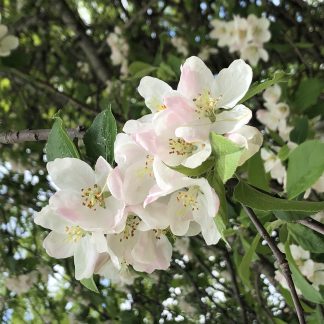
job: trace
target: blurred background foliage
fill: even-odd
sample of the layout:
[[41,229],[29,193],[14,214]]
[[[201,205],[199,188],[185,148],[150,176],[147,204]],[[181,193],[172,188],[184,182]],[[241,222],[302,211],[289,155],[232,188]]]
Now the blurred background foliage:
[[[323,88],[324,54],[323,37],[324,4],[320,1],[286,0],[199,1],[185,0],[156,1],[124,0],[107,1],[99,0],[0,0],[1,23],[7,25],[11,34],[19,37],[19,47],[8,56],[0,58],[0,132],[12,130],[50,128],[55,114],[60,113],[66,128],[89,127],[95,115],[110,105],[120,128],[126,120],[139,117],[148,111],[136,90],[141,77],[145,75],[157,76],[175,87],[185,58],[172,43],[173,36],[181,37],[186,41],[189,55],[198,55],[205,46],[218,49],[218,53],[210,55],[206,63],[215,73],[238,57],[226,48],[218,48],[217,41],[210,39],[210,20],[215,18],[230,20],[234,15],[265,14],[271,21],[271,41],[265,45],[270,57],[269,62],[260,62],[254,70],[254,81],[272,77],[275,70],[283,70],[291,75],[288,82],[282,85],[283,95],[297,121],[302,117],[323,119],[324,110],[320,94]],[[229,204],[230,227],[228,238],[231,250],[223,243],[207,248],[199,238],[185,240],[177,248],[169,271],[157,272],[150,276],[139,276],[131,286],[113,286],[105,279],[97,283],[101,294],[96,294],[81,286],[74,278],[72,260],[56,260],[48,257],[42,247],[45,232],[32,222],[33,213],[44,206],[53,189],[48,182],[44,160],[44,142],[0,145],[0,318],[3,323],[159,323],[167,322],[204,323],[296,323],[296,318],[289,298],[283,299],[287,294],[274,279],[274,260],[267,245],[259,245],[252,260],[249,289],[244,286],[238,268],[257,233],[235,204]],[[118,26],[128,45],[128,73],[120,74],[120,66],[112,65],[111,52],[105,38]],[[6,278],[28,274],[29,290],[22,292],[11,291],[5,283]],[[309,323],[319,323],[323,318],[323,307],[304,301]],[[247,105],[253,109],[262,108],[261,96],[255,96]],[[263,222],[276,220],[273,215],[264,213],[260,216]],[[251,124],[261,126],[254,117]],[[273,231],[273,236],[278,240],[279,232]],[[285,239],[285,228],[279,234]]]

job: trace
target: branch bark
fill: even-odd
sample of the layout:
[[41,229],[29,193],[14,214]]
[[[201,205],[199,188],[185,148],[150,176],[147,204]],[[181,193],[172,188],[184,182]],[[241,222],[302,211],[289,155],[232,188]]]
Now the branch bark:
[[[40,129],[36,130],[29,130],[13,131],[3,132],[5,133],[0,133],[0,144],[10,144],[28,142],[34,142],[47,140],[51,129]],[[66,130],[68,134],[72,139],[77,138],[82,138],[85,132],[83,128],[79,127],[75,129],[68,129]]]
[[285,278],[289,288],[293,301],[298,318],[300,324],[306,324],[302,306],[298,296],[291,276],[291,272],[287,261],[284,254],[281,252],[262,224],[259,220],[256,215],[252,209],[246,206],[242,205],[245,211],[261,236],[267,243],[272,251]]
[[324,225],[321,223],[309,217],[305,219],[298,220],[297,223],[304,225],[304,226],[309,228],[323,235],[324,235]]
[[65,0],[61,0],[57,2],[57,7],[61,14],[64,23],[71,28],[75,33],[79,40],[79,45],[86,56],[94,72],[99,80],[104,84],[109,80],[109,72],[108,68],[103,60],[99,56],[97,52],[97,48],[92,40],[86,33],[86,29],[79,16],[74,13]]

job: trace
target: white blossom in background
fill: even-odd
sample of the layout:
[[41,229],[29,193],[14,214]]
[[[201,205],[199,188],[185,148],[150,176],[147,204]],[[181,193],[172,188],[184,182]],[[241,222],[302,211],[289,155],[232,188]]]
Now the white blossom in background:
[[198,56],[201,60],[206,61],[213,55],[218,53],[218,49],[210,47],[211,46],[204,46],[198,54]]
[[[273,179],[277,180],[279,184],[281,184],[285,185],[286,179],[286,170],[279,157],[274,152],[270,150],[265,148],[261,148],[261,158],[263,159],[264,163],[265,171],[270,173],[272,179]],[[279,148],[274,148],[275,150]]]
[[4,57],[10,55],[11,51],[17,48],[19,44],[19,41],[17,37],[8,34],[8,29],[6,25],[0,24],[0,56]]
[[267,18],[263,17],[258,18],[253,14],[251,14],[246,18],[238,16],[234,16],[233,20],[227,22],[216,19],[212,20],[211,24],[213,28],[210,34],[210,38],[218,40],[218,46],[223,47],[227,46],[230,52],[238,52],[241,58],[248,61],[252,66],[256,66],[260,59],[267,62],[269,58],[268,52],[264,48],[264,44],[270,40],[271,34],[269,30],[270,22]]
[[186,57],[189,54],[188,45],[186,41],[186,40],[181,37],[176,36],[171,38],[171,44],[175,47],[178,52],[179,53]]
[[[310,252],[305,250],[301,247],[292,243],[289,247],[292,256],[301,273],[310,281],[315,289],[319,290],[321,285],[324,285],[324,263],[314,262],[310,257]],[[288,289],[288,286],[284,277],[282,273],[279,270],[275,270],[275,278],[284,288]],[[281,242],[278,247],[283,253],[285,249],[284,246]],[[297,293],[301,295],[301,292],[297,287]]]
[[115,26],[114,31],[114,32],[109,34],[106,40],[111,50],[111,54],[110,57],[113,65],[120,65],[121,67],[121,74],[125,76],[128,74],[128,58],[129,46],[122,34],[122,30],[117,26]]
[[18,295],[20,295],[29,291],[33,285],[37,282],[37,275],[38,275],[37,271],[32,271],[32,272],[14,277],[9,277],[5,279],[5,284],[6,288],[15,293]]

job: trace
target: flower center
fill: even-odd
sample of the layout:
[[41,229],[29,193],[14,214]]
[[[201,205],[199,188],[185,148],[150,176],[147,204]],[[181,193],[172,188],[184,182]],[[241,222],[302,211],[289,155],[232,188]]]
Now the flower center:
[[106,208],[105,201],[105,199],[109,197],[111,194],[107,191],[101,190],[101,188],[96,184],[95,184],[91,187],[84,189],[82,187],[81,191],[82,205],[87,207],[96,211],[96,208],[98,205],[103,208]]
[[153,229],[153,231],[155,235],[156,240],[160,240],[162,235],[164,235],[169,231],[166,229]]
[[183,191],[179,191],[176,198],[179,203],[182,203],[183,207],[188,208],[189,208],[193,211],[200,209],[197,201],[197,197],[199,192],[199,187],[197,186],[193,186],[188,189]]
[[182,156],[186,156],[191,155],[196,148],[196,147],[194,144],[186,142],[184,139],[180,138],[170,138],[169,141],[169,145],[170,149],[169,154],[174,154]]
[[66,226],[65,231],[68,236],[68,241],[73,241],[74,243],[78,242],[81,238],[85,236],[86,233],[87,232],[78,226]]
[[129,215],[127,219],[124,231],[122,233],[122,238],[121,236],[120,241],[121,243],[124,239],[128,240],[129,238],[134,237],[136,228],[137,228],[140,222],[140,220],[138,216],[134,215]]
[[162,104],[160,104],[159,106],[158,104],[157,111],[159,112],[167,109],[166,105]]
[[153,164],[154,158],[153,156],[148,154],[147,156],[146,154],[146,158],[144,162],[144,167],[142,166],[138,168],[137,172],[137,176],[142,177],[147,175],[151,177],[153,176]]
[[209,118],[211,122],[215,122],[216,118],[216,113],[217,105],[221,97],[215,98],[212,97],[209,90],[205,90],[195,98],[193,100],[195,104],[196,107],[195,112],[199,115],[199,119],[203,117]]

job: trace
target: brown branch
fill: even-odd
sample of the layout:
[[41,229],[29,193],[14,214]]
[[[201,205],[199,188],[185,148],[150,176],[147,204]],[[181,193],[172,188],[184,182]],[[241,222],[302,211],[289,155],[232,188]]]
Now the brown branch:
[[[2,133],[0,133],[0,144],[10,144],[28,142],[32,142],[43,141],[48,139],[48,136],[51,130],[49,129],[39,129],[37,130],[28,130],[14,131],[10,131]],[[82,127],[79,127],[75,129],[68,129],[66,130],[71,139],[78,138],[82,138],[84,134],[84,131]]]
[[259,220],[256,215],[252,209],[246,206],[242,205],[244,210],[247,214],[261,236],[267,243],[272,251],[285,278],[289,288],[294,304],[298,318],[300,324],[306,324],[302,306],[296,291],[293,280],[292,280],[290,268],[285,256],[279,249],[262,224]]
[[298,220],[297,223],[304,225],[304,226],[309,228],[323,235],[324,235],[324,225],[321,223],[309,217],[305,219]]
[[109,75],[110,73],[104,61],[100,58],[98,54],[97,49],[91,38],[86,34],[86,29],[79,16],[75,13],[73,11],[66,2],[65,0],[59,0],[56,5],[61,14],[64,23],[68,26],[72,28],[78,38],[80,47],[88,59],[91,66],[98,79],[104,84],[109,80]]

